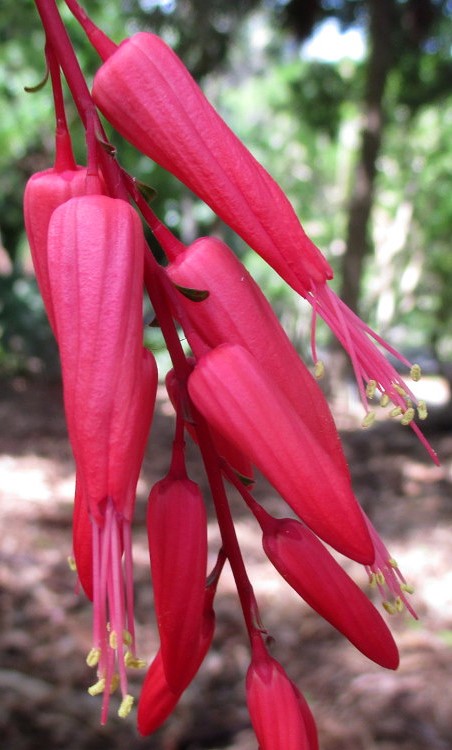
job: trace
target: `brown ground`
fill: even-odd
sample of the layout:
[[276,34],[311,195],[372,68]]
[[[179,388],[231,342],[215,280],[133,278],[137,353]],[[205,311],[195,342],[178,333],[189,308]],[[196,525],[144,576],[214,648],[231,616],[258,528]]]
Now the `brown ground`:
[[[249,657],[240,614],[230,576],[226,570],[217,599],[217,629],[213,647],[196,679],[165,726],[153,737],[142,740],[136,733],[133,716],[121,721],[113,715],[106,728],[99,727],[99,702],[85,693],[93,677],[84,660],[90,645],[90,604],[74,593],[74,579],[65,562],[71,543],[71,506],[74,475],[61,407],[60,386],[18,380],[0,385],[0,516],[3,530],[0,551],[0,689],[0,746],[5,750],[194,750],[223,748],[249,750],[257,748],[244,704],[244,679]],[[391,620],[402,657],[398,672],[386,672],[367,661],[293,595],[264,560],[257,527],[236,498],[232,502],[246,562],[262,609],[265,624],[275,638],[274,653],[307,696],[318,722],[322,750],[449,750],[452,746],[452,716],[449,691],[452,687],[452,435],[445,430],[430,436],[442,460],[441,469],[433,466],[408,430],[386,423],[369,432],[348,430],[344,437],[358,496],[417,592],[413,600],[421,619],[417,624],[404,616]],[[172,423],[166,403],[160,399],[137,507],[136,548],[136,591],[139,640],[143,657],[152,658],[156,645],[143,522],[146,492],[167,468]],[[275,494],[261,481],[258,497],[277,510]],[[194,478],[202,477],[193,451],[189,469]],[[213,551],[219,538],[212,518],[210,534]],[[365,586],[363,570],[351,568],[356,579]],[[133,692],[139,691],[139,678],[134,679]]]

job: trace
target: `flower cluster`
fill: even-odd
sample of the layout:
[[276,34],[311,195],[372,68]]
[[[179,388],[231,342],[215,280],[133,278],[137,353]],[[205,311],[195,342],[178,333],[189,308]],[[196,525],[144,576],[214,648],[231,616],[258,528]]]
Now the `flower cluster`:
[[[411,590],[354,495],[349,470],[329,407],[317,382],[293,348],[265,296],[233,252],[218,238],[204,236],[186,248],[154,215],[133,180],[119,165],[98,118],[98,109],[121,135],[194,191],[289,283],[331,327],[350,355],[366,410],[369,396],[378,390],[416,431],[434,457],[415,420],[415,398],[373,341],[395,352],[338,300],[327,284],[333,273],[323,255],[306,235],[284,193],[217,114],[174,52],[156,35],[141,32],[117,46],[95,27],[75,0],[65,0],[102,59],[90,93],[54,1],[35,0],[46,34],[46,56],[52,82],[56,116],[56,157],[54,167],[31,177],[24,194],[25,222],[37,279],[60,354],[67,425],[76,467],[72,557],[82,589],[93,604],[93,636],[87,663],[98,673],[89,693],[102,695],[101,721],[106,722],[111,694],[120,688],[119,716],[127,716],[134,702],[128,687],[128,669],[146,666],[136,653],[133,598],[132,525],[136,488],[153,415],[158,376],[154,355],[143,346],[143,288],[150,299],[173,364],[164,381],[175,412],[174,442],[168,473],[150,490],[147,517],[150,563],[160,647],[145,676],[138,704],[138,730],[145,736],[163,724],[200,667],[214,636],[216,588],[226,559],[232,569],[250,643],[251,660],[246,680],[247,703],[261,750],[313,750],[319,746],[314,720],[304,697],[269,651],[269,644],[239,546],[226,490],[233,484],[261,528],[264,553],[289,585],[368,658],[388,669],[398,668],[398,650],[383,617],[324,544],[365,566],[389,613],[406,608],[416,617],[407,597]],[[222,541],[213,570],[208,572],[206,499],[186,472],[184,454],[186,432],[199,446]],[[86,131],[87,152],[86,167],[74,163],[60,80],[62,70]],[[272,517],[253,497],[254,470],[260,470],[281,497],[281,518]],[[166,265],[159,265],[145,242],[143,224],[147,224],[166,256]],[[180,343],[180,329],[192,353],[186,357]],[[425,416],[424,404],[418,405],[419,419]],[[406,363],[416,379],[419,368]]]

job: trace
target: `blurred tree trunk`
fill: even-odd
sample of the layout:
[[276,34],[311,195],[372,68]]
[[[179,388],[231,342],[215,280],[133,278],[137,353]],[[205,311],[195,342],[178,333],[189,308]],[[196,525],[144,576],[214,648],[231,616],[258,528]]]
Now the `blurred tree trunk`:
[[363,106],[363,121],[360,139],[360,146],[351,190],[346,241],[346,250],[343,257],[341,297],[352,310],[357,311],[359,303],[360,289],[364,260],[371,247],[369,232],[370,218],[373,202],[377,159],[379,154],[385,122],[384,97],[389,74],[396,61],[393,46],[394,32],[397,21],[394,0],[368,0],[369,18],[369,50]]

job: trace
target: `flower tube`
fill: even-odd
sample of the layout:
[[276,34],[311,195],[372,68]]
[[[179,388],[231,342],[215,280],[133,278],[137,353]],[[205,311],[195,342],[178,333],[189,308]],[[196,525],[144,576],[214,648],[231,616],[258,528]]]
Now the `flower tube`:
[[259,469],[297,514],[314,532],[340,552],[359,562],[374,561],[373,545],[359,506],[353,494],[349,474],[339,469],[324,449],[321,428],[317,436],[308,430],[294,410],[289,400],[243,346],[223,344],[202,357],[189,377],[188,386],[189,394],[197,408],[212,427],[241,449]]
[[[119,683],[123,698],[119,711],[122,716],[129,712],[133,700],[127,691],[126,662],[134,661],[134,642],[132,564],[130,532],[136,485],[153,412],[157,381],[157,372],[154,357],[142,348],[142,292],[144,239],[140,220],[130,205],[124,201],[98,195],[73,198],[57,208],[51,216],[48,235],[48,263],[51,295],[62,368],[65,408],[70,439],[76,463],[78,503],[87,504],[79,507],[75,534],[84,532],[87,514],[92,524],[92,593],[94,605],[93,647],[87,659],[89,666],[97,666],[99,679],[90,689],[91,694],[103,693],[102,722],[106,720],[110,693]],[[73,550],[81,549],[76,539]]]

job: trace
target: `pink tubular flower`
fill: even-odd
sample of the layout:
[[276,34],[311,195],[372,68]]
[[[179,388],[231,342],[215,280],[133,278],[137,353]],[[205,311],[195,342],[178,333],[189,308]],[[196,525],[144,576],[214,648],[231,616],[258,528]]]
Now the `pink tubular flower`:
[[73,197],[87,194],[87,168],[80,167],[76,170],[70,170],[58,171],[53,168],[34,174],[27,183],[24,194],[24,212],[25,226],[29,243],[38,286],[44,303],[52,330],[55,331],[55,327],[53,305],[51,297],[47,253],[47,236],[50,219],[53,212],[57,207]]
[[318,743],[314,720],[307,704],[295,686],[290,680],[279,663],[268,654],[262,642],[260,635],[256,635],[253,640],[252,661],[247,674],[246,683],[247,703],[251,719],[261,750],[317,750]]
[[147,522],[155,608],[160,637],[162,660],[167,682],[172,692],[179,693],[186,687],[195,670],[194,665],[198,663],[198,651],[193,646],[201,636],[204,614],[204,598],[207,558],[207,521],[204,503],[199,487],[182,473],[171,470],[168,476],[153,486],[149,498]]
[[[350,356],[366,415],[364,426],[370,425],[374,417],[367,404],[366,385],[393,403],[402,417],[402,423],[410,425],[435,461],[437,457],[414,420],[416,401],[399,374],[376,347],[375,342],[400,360],[417,378],[419,370],[361,321],[336,295],[326,283],[333,275],[328,263],[306,234],[282,190],[228,127],[207,100],[181,61],[161,39],[153,34],[139,33],[122,43],[102,66],[95,76],[93,94],[95,102],[115,128],[136,147],[176,176],[201,198],[286,280],[295,290],[309,301],[313,308],[312,353],[316,363],[315,326],[316,314],[321,315]],[[423,418],[424,406],[420,405],[419,417]]]
[[[119,712],[126,716],[133,700],[127,693],[126,665],[136,664],[134,637],[132,567],[130,530],[137,482],[153,412],[157,381],[157,372],[154,357],[142,347],[142,290],[144,239],[140,220],[128,203],[99,195],[90,195],[71,199],[55,210],[50,221],[48,237],[48,267],[56,333],[61,359],[66,417],[77,470],[77,503],[81,503],[76,514],[74,553],[84,548],[79,534],[85,534],[87,515],[92,525],[92,591],[94,606],[93,647],[87,659],[89,665],[98,667],[99,680],[90,690],[91,694],[104,693],[102,721],[106,720],[110,693],[119,682],[123,698]],[[85,585],[89,593],[90,581],[85,572]]]
[[[305,425],[317,438],[321,438],[324,449],[345,475],[348,471],[341,443],[328,404],[317,382],[303,363],[280,324],[271,306],[257,284],[240,261],[224,243],[215,238],[201,238],[193,243],[166,268],[171,281],[178,286],[209,291],[208,297],[201,301],[194,301],[181,294],[180,303],[191,325],[203,342],[212,348],[222,343],[239,344],[248,350],[290,400],[293,409],[300,417]],[[196,342],[191,346],[196,352]],[[190,342],[190,335],[187,329],[187,336]]]
[[114,127],[137,148],[176,176],[198,195],[284,278],[305,296],[314,285],[332,277],[332,271],[320,252],[304,232],[288,200],[277,184],[229,128],[210,104],[182,62],[161,38],[149,33],[139,33],[122,43],[96,74],[93,86],[94,101]]
[[304,522],[325,541],[347,556],[360,562],[372,564],[374,560],[374,549],[359,506],[353,494],[348,473],[340,470],[323,448],[321,427],[317,436],[308,430],[285,395],[245,348],[238,345],[223,344],[202,357],[189,378],[188,389],[194,404],[212,427],[244,451]]
[[277,570],[288,583],[309,605],[343,634],[366,656],[381,666],[395,670],[400,662],[396,645],[389,629],[379,613],[355,583],[345,572],[315,535],[304,525],[293,519],[274,519],[256,504],[255,513],[263,532],[263,547],[268,557]]
[[137,717],[138,729],[141,735],[146,736],[152,733],[161,726],[171,713],[177,704],[184,690],[195,676],[209,649],[213,638],[215,627],[215,613],[213,607],[213,601],[216,589],[216,580],[214,584],[208,582],[205,589],[202,627],[200,632],[190,645],[190,649],[196,653],[196,658],[192,660],[192,672],[185,671],[185,677],[186,685],[180,686],[179,690],[175,692],[169,687],[163,664],[161,648],[157,653],[147,672],[139,700]]

